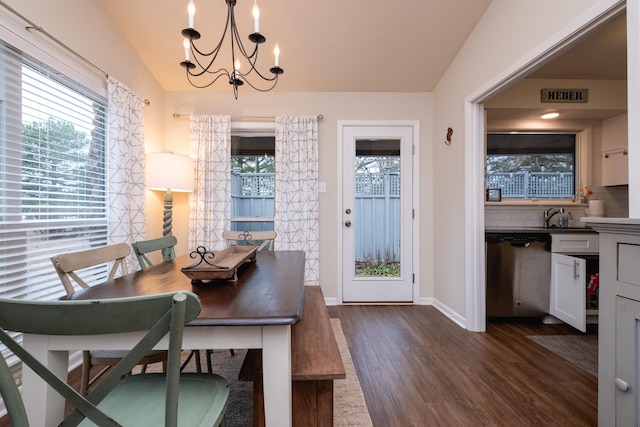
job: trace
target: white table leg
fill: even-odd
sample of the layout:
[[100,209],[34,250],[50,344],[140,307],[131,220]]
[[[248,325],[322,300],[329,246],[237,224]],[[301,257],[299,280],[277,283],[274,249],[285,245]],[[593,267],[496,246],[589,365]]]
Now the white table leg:
[[[31,427],[50,426],[56,426],[64,419],[64,399],[43,380],[30,369],[25,366],[23,370],[22,396],[29,421]],[[68,369],[68,351],[48,351],[48,336],[24,334],[23,339],[23,344],[26,350],[58,376],[66,381]]]
[[269,326],[263,327],[263,347],[262,351],[263,363],[263,379],[265,414],[265,423],[267,427],[292,427],[292,393],[291,370],[291,326],[286,324],[281,326]]

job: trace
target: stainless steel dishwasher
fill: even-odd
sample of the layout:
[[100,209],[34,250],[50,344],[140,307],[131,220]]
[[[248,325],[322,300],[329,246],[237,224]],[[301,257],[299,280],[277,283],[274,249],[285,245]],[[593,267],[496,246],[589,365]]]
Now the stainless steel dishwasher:
[[549,313],[551,267],[550,237],[549,233],[518,233],[488,232],[485,234],[486,248],[486,305],[488,317],[528,317],[543,316]]

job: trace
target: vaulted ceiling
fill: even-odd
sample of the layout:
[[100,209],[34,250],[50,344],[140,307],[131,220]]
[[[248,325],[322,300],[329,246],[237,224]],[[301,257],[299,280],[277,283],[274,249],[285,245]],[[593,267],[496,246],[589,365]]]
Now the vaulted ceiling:
[[[276,91],[432,92],[492,0],[409,0],[398,2],[383,0],[258,0],[260,11],[260,32],[267,38],[261,58],[266,69],[272,66],[272,49],[277,41],[281,49],[280,64],[285,72],[277,86]],[[159,82],[166,91],[181,91],[192,90],[179,63],[184,59],[181,30],[187,26],[187,0],[99,0]],[[626,79],[626,24],[623,16],[607,24],[531,74],[527,78],[562,79]],[[227,13],[225,0],[194,0],[196,5],[195,28],[202,34],[201,45],[204,50],[210,49],[219,41]],[[236,17],[243,41],[253,31],[252,0],[237,0]],[[222,79],[206,90],[227,91],[230,87]],[[231,68],[230,54],[226,51],[220,54],[221,66]],[[501,115],[533,114],[538,112],[506,112]]]
[[[266,61],[265,68],[272,66],[272,48],[277,41],[281,50],[280,65],[285,70],[276,91],[352,91],[429,92],[433,89],[489,5],[491,0],[412,0],[400,1],[376,0],[257,0],[260,11],[260,31],[267,39],[265,52],[259,55]],[[187,9],[188,0],[99,0],[166,91],[191,90],[179,62],[184,59],[181,30],[188,26]],[[201,41],[206,51],[214,47],[221,35],[227,13],[225,0],[194,0],[196,7],[194,27],[203,35]],[[252,8],[254,0],[237,0],[236,13],[240,34],[243,41],[253,30]],[[228,83],[220,81],[206,90],[229,90]],[[230,55],[221,53],[223,67],[231,67]]]

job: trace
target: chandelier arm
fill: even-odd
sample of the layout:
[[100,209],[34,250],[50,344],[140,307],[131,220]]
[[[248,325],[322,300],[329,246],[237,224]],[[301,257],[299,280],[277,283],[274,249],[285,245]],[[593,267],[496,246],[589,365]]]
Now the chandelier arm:
[[[231,9],[231,42],[232,68],[234,71],[234,75],[242,76],[246,75],[237,70],[237,73],[235,69],[236,55],[236,46],[240,54],[249,62],[250,67],[249,74],[254,65],[251,61],[251,58],[247,55],[236,24],[235,17],[235,13]],[[237,87],[234,87],[234,90],[237,90]]]
[[[236,69],[235,65],[236,61],[235,43],[233,42],[237,40],[237,28],[235,20],[234,6],[229,1],[228,3],[230,20],[231,22],[231,33],[230,38],[232,62],[231,64],[231,68],[233,71],[233,78],[229,78],[231,83],[234,77],[237,78],[240,71]],[[234,88],[234,92],[237,100],[237,85],[233,83]],[[226,26],[225,28],[225,36],[226,34]]]
[[230,78],[230,73],[225,69],[224,68],[220,68],[220,69],[213,71],[211,71],[207,69],[202,69],[202,71],[196,72],[189,70],[189,75],[193,77],[199,77],[205,74],[205,73],[210,74],[216,76],[216,80],[219,76],[225,75]]
[[[203,89],[208,87],[212,85],[221,77],[226,74],[220,74],[217,77],[207,84],[205,85],[199,85],[193,82],[191,78],[193,76],[191,73],[187,73],[187,78],[191,85],[199,89]],[[226,73],[226,69],[225,72]]]
[[214,49],[209,52],[204,52],[199,50],[196,46],[192,39],[190,42],[192,53],[196,53],[201,56],[203,57],[207,57],[211,56],[216,57],[220,50],[226,34],[226,32],[218,44]]
[[250,55],[247,54],[246,49],[239,34],[237,26],[235,24],[235,18],[232,24],[232,36],[235,40],[239,50],[243,57],[249,60],[257,53],[258,49],[259,43],[255,43],[254,52]]
[[249,64],[250,68],[246,73],[239,73],[243,77],[250,75],[253,71],[254,72],[263,79],[267,81],[271,81],[275,78],[268,78],[264,76],[260,73],[256,67],[257,59],[258,61],[258,48],[259,44],[255,43],[254,51],[251,55],[247,55],[245,49],[244,51],[244,46],[241,41],[237,37],[237,31],[236,33],[236,39],[239,45],[239,50],[241,47],[241,52],[242,54]]
[[[278,74],[276,74],[275,73],[273,77],[267,77],[265,76],[256,68],[254,64],[256,64],[250,62],[251,66],[250,70],[246,73],[240,75],[243,77],[247,76],[254,72],[261,78],[266,81],[270,82],[275,80],[276,82],[278,77]],[[250,84],[250,86],[255,88],[255,87]]]
[[274,78],[270,79],[263,79],[269,81],[273,81],[273,83],[269,88],[263,89],[255,86],[247,79],[243,76],[242,80],[252,88],[255,90],[262,92],[267,92],[271,90],[275,87],[277,83],[278,76],[277,74]]
[[206,73],[215,74],[222,70],[227,71],[223,68],[218,70],[214,72],[209,70],[212,66],[217,56],[217,51],[206,66],[202,65],[199,58],[195,55],[192,55],[195,63],[196,64],[203,70],[199,72],[191,72],[189,73],[193,76],[198,76],[202,75]]
[[252,68],[255,67],[256,61],[257,63],[258,44],[256,44],[253,53],[250,55],[247,54],[245,49],[244,46],[241,41],[238,41],[239,48],[240,52],[243,56],[252,66]]

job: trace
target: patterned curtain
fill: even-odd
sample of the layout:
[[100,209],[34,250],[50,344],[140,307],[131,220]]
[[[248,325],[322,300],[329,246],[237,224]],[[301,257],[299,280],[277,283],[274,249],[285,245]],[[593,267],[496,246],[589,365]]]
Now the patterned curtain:
[[230,182],[231,132],[230,116],[191,115],[190,155],[196,162],[196,176],[194,192],[190,198],[190,214],[189,251],[195,250],[199,246],[203,246],[210,250],[216,250],[223,249],[226,245],[222,237],[223,230],[228,226],[231,216],[230,208],[231,204]]
[[276,118],[275,156],[276,160],[275,190],[275,206],[274,227],[278,234],[276,241],[278,250],[303,250],[306,254],[305,285],[319,285],[318,204],[318,140],[317,117],[306,117],[286,116]]
[[[121,83],[110,77],[108,77],[108,119],[109,123],[107,148],[108,188],[109,197],[108,206],[108,240],[110,244],[124,242],[129,242],[145,239],[146,235],[144,200],[145,183],[144,178],[144,168],[143,113],[144,101],[132,91]],[[130,271],[136,270],[138,265],[132,255],[128,264]]]

